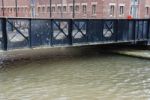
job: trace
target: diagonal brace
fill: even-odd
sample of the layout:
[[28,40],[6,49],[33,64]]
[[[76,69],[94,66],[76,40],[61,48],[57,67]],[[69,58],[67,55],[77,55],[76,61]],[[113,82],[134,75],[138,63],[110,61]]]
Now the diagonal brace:
[[112,29],[111,31],[111,27],[113,24],[112,22],[109,26],[106,22],[105,24],[107,28],[106,34],[109,30],[113,35]]
[[19,30],[17,30],[19,29],[15,27],[11,22],[7,20],[8,23],[20,34],[28,41],[28,37],[27,37]]
[[79,30],[78,31],[73,37],[75,37],[76,36],[78,32],[82,32],[81,33],[84,37],[85,35],[82,31],[81,29],[82,29],[85,24],[85,22],[80,29],[78,26],[78,24],[77,26],[74,22],[75,27]]
[[63,29],[65,28],[61,29],[63,28],[60,28],[60,24],[59,26],[54,20],[54,23],[58,28],[60,32],[58,33],[62,32],[67,38],[67,36],[64,31]]

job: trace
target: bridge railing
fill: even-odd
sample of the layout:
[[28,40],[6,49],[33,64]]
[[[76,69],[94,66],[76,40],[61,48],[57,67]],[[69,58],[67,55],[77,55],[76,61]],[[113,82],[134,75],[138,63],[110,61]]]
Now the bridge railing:
[[63,46],[90,45],[99,44],[118,43],[122,43],[126,42],[135,43],[140,41],[144,41],[148,42],[150,37],[150,20],[148,19],[135,19],[131,20],[123,19],[39,19],[17,18],[0,18],[0,45],[3,50],[16,49],[21,48],[25,48],[30,47],[28,48],[41,47],[46,47]]

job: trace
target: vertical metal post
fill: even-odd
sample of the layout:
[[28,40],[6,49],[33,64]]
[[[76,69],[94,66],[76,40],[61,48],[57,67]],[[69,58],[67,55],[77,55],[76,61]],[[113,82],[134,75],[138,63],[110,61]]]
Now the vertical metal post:
[[105,23],[106,19],[101,19],[101,22],[100,27],[102,31],[101,32],[101,36],[100,34],[101,38],[100,36],[102,42],[104,42],[104,35],[103,37]]
[[90,20],[88,19],[84,21],[86,21],[86,33],[85,38],[86,36],[86,42],[90,41],[89,40],[89,38],[87,37],[89,37],[88,33],[89,34],[88,28],[89,29],[88,25],[90,22]]
[[49,8],[50,14],[49,12],[50,15],[50,19],[52,16],[52,7],[51,9],[52,5],[52,0],[49,0],[50,10]]
[[33,20],[29,19],[29,39],[28,37],[29,48],[32,48],[32,34],[31,36],[32,32],[31,34],[32,30],[31,32],[32,27],[31,23],[32,25],[31,21]]
[[75,18],[75,0],[73,0],[73,12],[72,17]]
[[72,37],[73,25],[73,20],[70,19],[68,24],[69,24],[68,32],[69,32],[68,38],[69,40],[69,45],[72,45],[73,44]]
[[[114,27],[115,31],[114,29],[115,36],[115,40],[117,43],[118,39],[118,32],[119,28],[118,30],[119,26],[118,27],[119,20],[117,18],[114,23]],[[120,21],[122,21],[121,19]]]
[[15,0],[16,12],[16,17],[18,17],[18,0]]
[[5,50],[6,52],[7,48],[7,21],[6,23],[7,19],[5,18],[3,18],[2,21],[2,46],[3,50]]
[[53,45],[53,19],[50,19],[50,38],[51,48]]
[[136,20],[134,18],[132,25],[133,23],[133,29],[132,29],[134,41],[135,45],[136,43]]
[[147,28],[147,33],[146,31],[147,37],[147,39],[149,43],[150,35],[150,19],[147,20],[148,23]]
[[4,0],[2,0],[2,6],[3,16],[5,16],[4,5]]

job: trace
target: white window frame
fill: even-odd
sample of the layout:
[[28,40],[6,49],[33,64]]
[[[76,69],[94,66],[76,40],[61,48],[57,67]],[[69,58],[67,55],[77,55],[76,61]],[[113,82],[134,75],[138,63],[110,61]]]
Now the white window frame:
[[[114,3],[109,3],[109,16],[111,17],[115,17],[115,12],[116,4]],[[113,11],[114,14],[112,16],[111,11],[111,6],[114,6],[114,13]]]
[[[81,6],[82,4],[82,13],[85,15],[87,15],[87,3],[82,3]],[[84,13],[84,8],[83,7],[86,6],[85,12]]]
[[[124,16],[125,14],[125,4],[119,4],[119,16]],[[123,10],[122,15],[120,12],[122,6],[123,8]]]

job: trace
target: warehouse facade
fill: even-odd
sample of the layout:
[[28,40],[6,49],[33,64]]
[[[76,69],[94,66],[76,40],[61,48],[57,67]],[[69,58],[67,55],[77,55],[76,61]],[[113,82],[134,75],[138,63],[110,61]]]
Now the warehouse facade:
[[0,16],[13,17],[25,17],[44,18],[73,18],[88,19],[86,18],[95,19],[111,19],[116,18],[121,19],[125,19],[130,17],[135,18],[150,18],[150,0],[0,0]]

